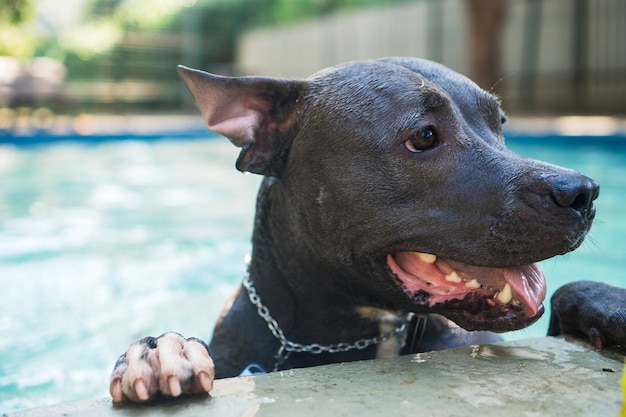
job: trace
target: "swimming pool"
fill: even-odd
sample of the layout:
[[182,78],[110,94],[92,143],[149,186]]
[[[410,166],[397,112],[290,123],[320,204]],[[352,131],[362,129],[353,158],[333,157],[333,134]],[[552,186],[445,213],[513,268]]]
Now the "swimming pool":
[[[172,330],[209,340],[215,319],[227,297],[240,282],[249,245],[256,191],[261,178],[242,174],[233,169],[238,151],[225,140],[126,140],[91,144],[71,142],[27,147],[0,144],[0,378],[0,412],[107,395],[108,376],[115,361],[133,339]],[[580,279],[602,280],[617,285],[625,285],[626,252],[622,240],[626,233],[626,137],[607,141],[509,138],[509,147],[522,154],[580,170],[601,183],[597,220],[586,243],[573,254],[541,263],[551,292],[565,282]],[[546,335],[548,315],[529,329],[508,334],[508,339]]]

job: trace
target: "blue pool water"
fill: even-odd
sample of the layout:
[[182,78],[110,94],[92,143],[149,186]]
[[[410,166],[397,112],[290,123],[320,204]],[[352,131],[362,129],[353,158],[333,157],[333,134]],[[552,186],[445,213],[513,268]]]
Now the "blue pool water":
[[[97,144],[63,143],[47,146],[0,146],[0,413],[4,412],[107,395],[109,372],[118,355],[135,339],[172,330],[209,340],[215,319],[226,299],[240,281],[249,244],[258,176],[241,174],[233,168],[238,152],[225,139],[203,140],[116,141]],[[522,154],[579,170],[599,181],[602,187],[596,223],[587,242],[573,254],[541,263],[549,283],[549,293],[565,282],[580,279],[602,280],[617,285],[625,285],[626,252],[623,237],[626,233],[626,140],[609,142],[529,140],[513,139],[508,146]],[[508,338],[536,337],[546,334],[547,316],[531,328],[509,334]]]

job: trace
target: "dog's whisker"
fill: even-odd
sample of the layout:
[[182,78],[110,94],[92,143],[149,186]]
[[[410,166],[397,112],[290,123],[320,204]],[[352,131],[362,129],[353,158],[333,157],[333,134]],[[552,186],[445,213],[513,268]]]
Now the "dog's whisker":
[[602,252],[603,249],[600,243],[595,237],[592,233],[589,233],[582,244],[583,247],[589,247],[589,249],[596,253]]

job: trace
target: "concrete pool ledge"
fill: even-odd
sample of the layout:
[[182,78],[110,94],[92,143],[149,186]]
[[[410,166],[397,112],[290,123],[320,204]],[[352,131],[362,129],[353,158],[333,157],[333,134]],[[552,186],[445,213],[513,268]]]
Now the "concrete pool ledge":
[[212,394],[185,398],[149,405],[114,405],[106,398],[70,403],[7,414],[8,417],[79,416],[181,416],[243,417],[282,416],[432,416],[436,417],[455,416],[586,416],[619,417],[622,404],[622,388],[623,356],[615,352],[600,354],[589,345],[575,339],[543,337],[379,360],[356,362],[279,372],[253,377],[243,377],[217,380]]

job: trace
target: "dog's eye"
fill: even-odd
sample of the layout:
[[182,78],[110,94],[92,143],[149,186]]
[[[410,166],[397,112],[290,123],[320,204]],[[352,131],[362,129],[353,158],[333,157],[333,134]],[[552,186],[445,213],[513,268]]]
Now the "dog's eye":
[[437,135],[435,129],[431,126],[423,128],[416,131],[409,139],[404,142],[405,146],[410,152],[417,153],[427,150],[435,146],[438,142]]

